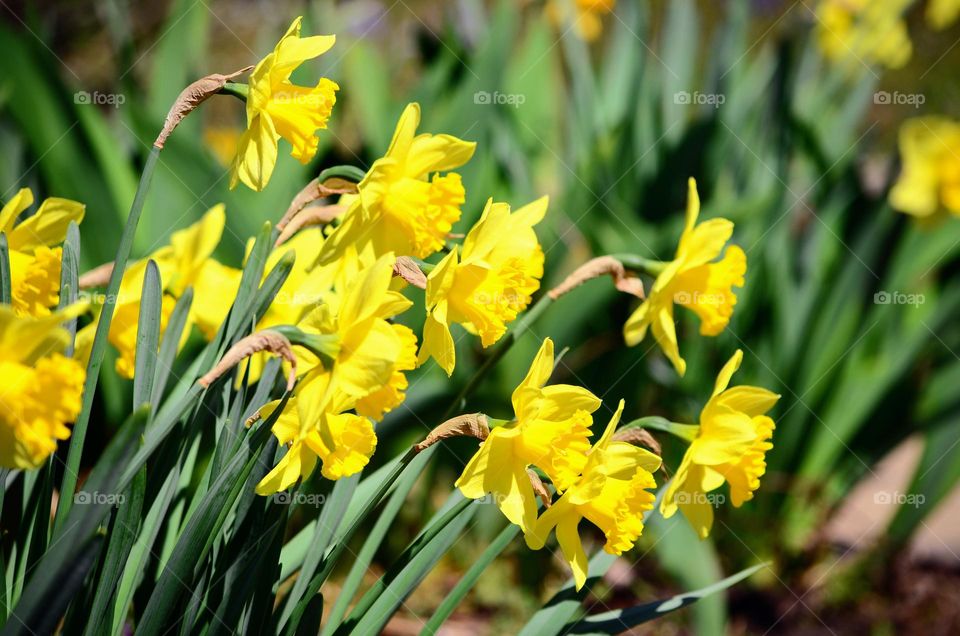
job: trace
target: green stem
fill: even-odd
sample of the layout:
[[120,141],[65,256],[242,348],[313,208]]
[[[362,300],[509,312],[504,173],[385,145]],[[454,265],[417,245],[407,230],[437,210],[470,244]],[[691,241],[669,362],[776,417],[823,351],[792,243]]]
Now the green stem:
[[643,258],[639,256],[631,254],[612,254],[611,257],[619,261],[628,269],[639,271],[654,276],[659,275],[669,264],[669,262]]
[[496,346],[494,350],[470,379],[452,403],[442,419],[447,420],[465,407],[467,399],[493,368],[506,354],[519,337],[525,333],[529,328],[552,303],[552,298],[545,293],[521,318],[514,323],[513,327]]
[[249,85],[245,83],[228,82],[218,91],[222,94],[230,95],[239,99],[242,101],[246,102],[249,92]]
[[0,303],[10,305],[12,301],[11,272],[10,267],[8,243],[6,233],[0,231]]
[[59,530],[72,507],[81,461],[83,448],[88,427],[97,382],[105,351],[106,343],[123,274],[132,249],[135,234],[150,183],[152,179],[161,149],[153,145],[147,158],[129,215],[123,230],[96,330],[86,371],[81,410],[73,428],[55,519],[54,528]]
[[512,541],[520,531],[520,527],[511,523],[507,525],[466,572],[433,613],[421,632],[421,636],[436,634],[445,621],[459,605],[468,592],[475,586],[480,576],[486,569]]
[[354,166],[346,165],[338,165],[326,169],[320,172],[317,179],[318,183],[322,184],[329,179],[334,178],[341,178],[356,183],[360,183],[364,178],[366,174],[363,170]]
[[[378,505],[401,474],[418,454],[411,447],[400,459],[372,496],[367,501],[351,525],[336,541],[321,561],[320,568],[310,581],[292,614],[281,627],[282,631],[290,621],[298,622],[306,607],[306,603],[317,594],[336,564],[341,554],[358,528],[362,525],[366,518]],[[411,489],[398,487],[397,491],[407,490],[400,497],[405,499],[406,494]],[[428,453],[435,449],[431,448],[423,452]]]
[[410,543],[391,566],[367,591],[353,609],[346,620],[335,633],[344,633],[355,625],[368,611],[383,592],[388,588],[389,582],[396,578],[415,556],[428,545],[433,539],[470,505],[474,503],[473,499],[463,498],[452,506],[430,524]]
[[647,416],[632,421],[622,426],[619,430],[627,430],[631,428],[642,428],[648,430],[654,430],[671,434],[690,443],[697,437],[700,427],[695,424],[685,424],[673,422],[659,416]]

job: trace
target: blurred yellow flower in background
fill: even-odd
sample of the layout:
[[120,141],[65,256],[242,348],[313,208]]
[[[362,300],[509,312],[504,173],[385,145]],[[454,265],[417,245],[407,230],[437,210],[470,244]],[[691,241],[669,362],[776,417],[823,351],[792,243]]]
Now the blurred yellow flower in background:
[[70,222],[80,223],[84,216],[86,206],[75,201],[59,198],[47,198],[33,215],[18,221],[19,217],[34,203],[34,196],[30,188],[22,188],[0,210],[0,232],[6,234],[8,243],[11,285],[11,301],[14,309],[19,315],[48,316],[59,301],[62,250],[59,246],[65,239]]
[[300,38],[302,17],[298,17],[278,43],[275,50],[258,63],[251,74],[247,99],[247,129],[240,138],[236,155],[231,171],[231,189],[240,181],[256,191],[262,190],[269,181],[277,160],[279,138],[285,138],[293,147],[291,155],[305,165],[314,157],[318,146],[317,130],[325,128],[336,99],[335,93],[340,87],[334,82],[323,77],[313,89],[296,85],[289,81],[290,74],[304,62],[317,57],[329,50],[335,44],[335,35]]
[[[108,338],[119,354],[115,367],[121,377],[132,378],[135,370],[135,354],[143,283],[148,261],[153,260],[157,265],[164,294],[161,309],[161,333],[165,331],[167,322],[179,297],[190,287],[194,291],[187,322],[180,344],[184,344],[191,328],[195,324],[206,339],[211,339],[227,316],[239,286],[241,270],[225,266],[211,257],[220,240],[225,226],[225,209],[221,203],[207,211],[201,219],[187,228],[172,233],[169,244],[154,251],[146,258],[134,262],[125,270],[120,286]],[[77,359],[86,359],[97,326],[95,321],[77,333]]]
[[58,440],[69,439],[70,431],[66,424],[73,421],[80,411],[85,370],[78,362],[61,354],[70,343],[70,334],[60,326],[63,321],[76,315],[83,306],[77,306],[41,317],[19,316],[8,306],[0,306],[0,466],[12,469],[37,469],[56,450]]
[[890,193],[890,203],[897,210],[922,218],[934,218],[947,215],[960,216],[960,122],[945,117],[928,116],[908,120],[900,127],[899,142],[902,170]]
[[522,383],[513,391],[512,400],[516,421],[495,427],[468,463],[456,484],[465,497],[476,499],[492,494],[498,507],[511,522],[518,525],[527,533],[538,516],[534,492],[526,468],[532,464],[543,470],[559,493],[574,485],[587,462],[592,414],[601,404],[601,400],[584,388],[570,385],[546,385],[554,367],[554,344],[548,337],[543,343]]
[[731,502],[736,508],[753,498],[754,491],[758,489],[766,467],[764,454],[774,446],[770,441],[775,427],[773,419],[765,415],[776,403],[780,396],[762,388],[751,386],[737,386],[727,389],[733,374],[738,370],[742,359],[742,351],[738,350],[719,373],[712,396],[700,414],[699,427],[661,501],[660,509],[665,519],[673,516],[679,508],[701,538],[708,537],[713,521],[713,506],[723,501],[706,494],[717,489],[725,482],[729,484]]
[[941,30],[946,28],[955,22],[960,15],[960,0],[929,0],[926,12],[926,21],[934,29]]
[[529,305],[533,293],[538,289],[543,275],[544,255],[533,227],[544,219],[549,199],[543,197],[511,213],[509,204],[488,201],[480,219],[466,236],[462,248],[455,247],[428,275],[426,295],[427,317],[424,326],[423,342],[418,359],[420,365],[432,356],[449,376],[455,367],[455,346],[449,327],[450,323],[460,323],[470,332],[480,336],[482,346],[487,347],[498,341],[506,331],[507,326]]
[[237,153],[241,136],[244,131],[234,126],[216,126],[213,125],[204,127],[203,134],[203,139],[204,143],[220,164],[224,167],[230,167]]
[[351,243],[359,250],[370,242],[377,256],[391,252],[398,256],[428,257],[442,248],[452,227],[460,218],[465,195],[460,175],[451,171],[465,164],[473,155],[476,144],[443,134],[415,134],[420,122],[420,106],[413,102],[406,107],[399,121],[386,155],[374,162],[359,186],[359,197],[345,214],[342,224],[330,238],[327,248],[318,259],[322,265],[332,261]]
[[697,314],[701,321],[700,334],[710,336],[717,336],[727,327],[737,299],[732,287],[743,286],[746,269],[746,255],[740,247],[732,244],[724,249],[733,232],[734,224],[727,219],[715,218],[696,224],[701,207],[695,180],[691,178],[688,183],[688,200],[685,225],[674,260],[666,263],[654,282],[648,297],[627,321],[624,327],[624,335],[628,346],[634,346],[643,340],[648,328],[652,328],[655,339],[681,376],[685,374],[686,364],[679,352],[673,313],[674,303],[683,306]]
[[832,61],[839,62],[852,66],[856,64],[877,64],[895,69],[904,66],[912,56],[912,45],[903,14],[914,0],[822,0],[815,10],[817,38],[824,55]]
[[579,522],[585,518],[602,530],[606,538],[604,549],[607,553],[618,555],[630,550],[643,530],[643,514],[654,507],[655,495],[648,490],[657,486],[653,474],[660,467],[661,459],[653,453],[626,442],[611,440],[625,405],[622,399],[604,433],[590,451],[581,478],[541,515],[525,536],[526,543],[532,549],[537,550],[543,547],[551,529],[555,528],[561,551],[573,570],[576,589],[581,589],[587,579],[588,559],[578,533]]
[[[615,11],[616,0],[551,0],[547,7],[548,15],[563,29],[567,29],[567,19],[577,35],[588,42],[594,41],[602,35],[603,27],[602,17]],[[572,14],[568,9],[573,8]]]

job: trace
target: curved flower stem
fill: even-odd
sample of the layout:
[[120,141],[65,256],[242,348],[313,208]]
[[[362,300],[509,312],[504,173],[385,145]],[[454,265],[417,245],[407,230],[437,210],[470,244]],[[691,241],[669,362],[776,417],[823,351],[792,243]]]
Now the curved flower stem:
[[330,179],[335,178],[339,178],[358,183],[362,181],[366,174],[365,170],[349,165],[338,165],[322,170],[317,177],[317,181],[321,184]]
[[54,525],[55,530],[60,528],[72,507],[84,444],[90,417],[97,382],[104,355],[107,339],[124,270],[130,255],[137,226],[161,150],[161,146],[153,145],[147,158],[128,218],[125,224],[105,295],[105,300],[98,321],[87,367],[80,412],[73,427]]
[[527,331],[534,321],[552,304],[553,300],[548,294],[544,294],[523,316],[514,323],[513,327],[501,340],[490,355],[470,379],[452,403],[443,417],[445,421],[464,408],[466,400],[492,369],[505,355],[520,336]]
[[246,102],[249,92],[249,85],[246,83],[226,82],[223,87],[218,91],[222,94],[229,95]]
[[669,263],[668,262],[648,259],[632,254],[613,254],[611,257],[621,262],[626,268],[646,273],[652,276],[656,276],[660,274]]

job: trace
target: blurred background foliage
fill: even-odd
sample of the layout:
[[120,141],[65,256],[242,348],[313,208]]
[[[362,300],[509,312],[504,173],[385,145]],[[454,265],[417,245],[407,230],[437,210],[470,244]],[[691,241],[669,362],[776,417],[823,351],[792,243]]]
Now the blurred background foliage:
[[[747,280],[729,330],[715,340],[698,336],[696,321],[682,314],[679,330],[689,373],[680,380],[650,340],[625,349],[620,330],[634,304],[604,281],[591,282],[560,300],[520,340],[468,407],[497,417],[509,411],[509,395],[544,336],[567,348],[555,380],[582,384],[604,398],[606,410],[627,399],[626,419],[655,414],[693,423],[719,368],[737,347],[747,354],[739,382],[769,387],[783,394],[766,479],[755,500],[739,510],[721,508],[713,538],[700,543],[679,516],[667,522],[654,515],[638,549],[614,565],[593,601],[612,607],[710,584],[727,572],[771,560],[767,573],[655,625],[659,632],[767,631],[957,626],[957,555],[926,565],[905,561],[911,541],[953,489],[960,475],[960,333],[958,329],[960,222],[923,227],[890,209],[885,196],[897,172],[896,132],[903,119],[923,113],[955,114],[960,31],[930,32],[915,9],[907,15],[916,46],[910,64],[894,73],[859,65],[842,70],[823,61],[813,36],[816,2],[620,0],[592,43],[551,19],[551,8],[541,1],[423,0],[321,2],[186,0],[146,3],[98,1],[0,3],[0,200],[23,188],[86,202],[82,270],[111,259],[147,152],[169,105],[186,83],[206,73],[232,71],[260,59],[295,15],[305,14],[305,33],[337,33],[337,47],[299,72],[333,78],[342,90],[316,160],[305,168],[284,153],[266,191],[229,190],[225,167],[244,121],[242,104],[219,98],[179,128],[163,154],[136,240],[135,255],[146,254],[219,201],[227,204],[228,228],[217,256],[238,266],[247,237],[282,214],[292,196],[324,166],[348,163],[365,167],[385,151],[398,115],[409,100],[422,103],[423,129],[478,141],[478,152],[462,172],[468,200],[459,228],[469,228],[489,196],[518,205],[549,193],[551,213],[538,229],[547,257],[546,289],[592,255],[623,253],[668,259],[680,234],[687,176],[697,177],[706,217],[721,215],[736,222],[735,240],[748,254]],[[515,540],[449,623],[470,633],[514,633],[567,574],[550,552],[531,553]],[[436,424],[453,391],[485,356],[471,339],[460,343],[456,384],[431,364],[412,375],[408,401],[383,423],[373,470]],[[412,598],[389,630],[413,631],[505,523],[490,505],[477,524]],[[858,483],[876,476],[878,462],[909,440],[919,458],[900,467],[900,492],[923,495],[925,503],[862,513],[875,521],[866,538],[829,531],[838,511],[879,507],[875,496],[852,500]],[[424,515],[438,507],[474,447],[469,441],[453,441],[439,455],[399,517],[407,523],[386,539],[370,576],[415,534]],[[129,387],[104,372],[88,446],[91,462],[129,408]],[[924,94],[923,106],[875,104],[878,89]],[[880,293],[923,294],[916,306],[877,303]],[[942,581],[950,582],[921,598],[905,593],[915,581]],[[662,437],[668,465],[676,466],[682,446]],[[720,105],[683,99],[683,95],[723,96]],[[960,536],[943,536],[947,555],[960,544]]]

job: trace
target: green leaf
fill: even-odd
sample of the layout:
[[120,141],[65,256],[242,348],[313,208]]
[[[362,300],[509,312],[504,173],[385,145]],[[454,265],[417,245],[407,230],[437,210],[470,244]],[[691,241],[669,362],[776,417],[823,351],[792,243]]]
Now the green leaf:
[[117,593],[119,584],[141,525],[141,512],[143,507],[146,488],[146,470],[144,466],[126,492],[119,508],[115,513],[108,531],[108,540],[103,566],[96,583],[92,587],[95,592],[92,606],[83,610],[87,617],[86,627],[84,634],[102,634],[107,632],[110,621],[115,612],[115,605],[118,599]]
[[674,596],[669,598],[624,609],[607,612],[587,617],[567,626],[563,633],[578,634],[618,634],[643,623],[660,618],[667,614],[687,606],[718,592],[726,589],[747,578],[759,570],[770,566],[764,563],[746,569],[706,587]]
[[196,513],[191,516],[149,599],[138,627],[138,634],[163,634],[170,626],[170,617],[177,614],[180,600],[186,591],[199,593],[191,587],[203,571],[208,556],[247,477],[258,462],[264,461],[260,453],[270,434],[270,429],[282,410],[287,398],[284,402],[268,419],[253,430],[247,437],[241,451],[237,452],[206,494]]
[[152,385],[155,377],[160,334],[161,309],[163,297],[162,285],[158,268],[154,260],[148,260],[144,275],[139,313],[135,357],[135,370],[133,392],[133,406],[148,404],[152,393]]
[[12,301],[12,296],[11,275],[8,243],[6,233],[0,231],[0,303],[10,305]]
[[139,409],[132,414],[114,437],[88,477],[83,490],[77,493],[78,505],[72,508],[62,527],[54,532],[48,549],[33,570],[22,595],[13,610],[20,621],[6,621],[2,635],[46,633],[52,632],[73,595],[80,589],[87,571],[95,560],[103,539],[96,531],[112,505],[114,496],[126,486],[119,486],[120,467],[127,463],[140,437],[148,415],[148,409]]
[[325,636],[332,634],[342,621],[348,607],[360,586],[364,576],[368,571],[374,557],[406,500],[407,496],[426,465],[430,457],[421,452],[410,464],[397,481],[397,486],[384,508],[379,514],[360,551],[354,557],[350,571],[342,583],[338,597],[328,617],[322,633]]
[[544,604],[542,608],[528,621],[520,632],[518,636],[554,636],[564,632],[566,625],[578,614],[582,611],[582,603],[593,584],[603,576],[618,557],[601,550],[596,553],[590,560],[588,566],[588,577],[584,586],[578,593],[572,578]]
[[159,156],[160,148],[153,146],[148,156],[137,191],[124,227],[111,275],[105,294],[105,300],[100,313],[87,367],[80,412],[74,424],[63,479],[60,490],[60,497],[55,519],[55,528],[61,528],[67,517],[72,506],[85,439],[91,413],[96,386],[105,351],[110,327],[123,273],[129,259],[136,230],[150,184]]
[[487,568],[506,548],[520,532],[520,527],[514,524],[508,524],[464,574],[433,613],[421,632],[421,636],[425,636],[438,633],[444,622],[454,611],[477,582],[482,574]]
[[310,582],[328,547],[338,527],[343,519],[343,515],[355,491],[360,478],[360,473],[338,480],[333,486],[329,499],[325,501],[318,520],[317,528],[298,577],[290,593],[280,619],[281,628],[287,623],[296,606],[304,597]]
[[[79,268],[80,238],[79,229],[76,223],[71,221],[68,227],[65,241],[62,246],[60,290],[58,308],[62,309],[78,301],[79,293]],[[64,323],[64,328],[70,333],[70,341],[65,353],[69,356],[73,353],[77,319],[72,317]]]
[[336,633],[341,634],[362,635],[379,633],[396,611],[435,565],[461,536],[477,509],[473,500],[464,498],[458,491],[454,491],[446,510],[438,513],[416,539],[409,545],[388,570],[365,594]]
[[193,297],[193,290],[191,286],[184,292],[177,301],[167,323],[160,345],[151,395],[149,400],[153,409],[153,415],[155,415],[165,391],[167,382],[175,361],[182,335],[188,319]]
[[[658,514],[650,514],[643,533],[651,537],[653,551],[660,566],[682,589],[697,589],[709,585],[724,575],[712,538],[702,541],[682,514],[676,514],[667,520]],[[727,632],[726,599],[721,596],[715,596],[697,605],[693,610],[690,625],[693,632],[708,634]]]

